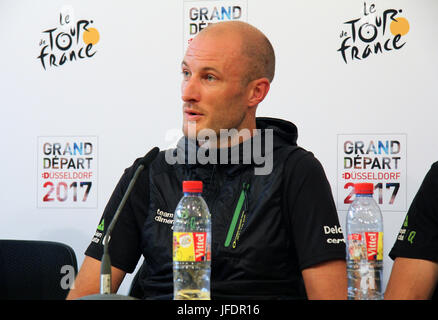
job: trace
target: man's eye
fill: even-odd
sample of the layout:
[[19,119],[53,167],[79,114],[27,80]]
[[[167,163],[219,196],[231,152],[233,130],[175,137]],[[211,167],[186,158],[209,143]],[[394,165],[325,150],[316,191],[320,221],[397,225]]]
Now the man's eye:
[[185,78],[190,76],[190,72],[186,70],[183,70],[182,73],[183,77],[185,77]]
[[209,73],[206,77],[206,78],[208,81],[212,81],[216,80],[216,77],[210,74]]

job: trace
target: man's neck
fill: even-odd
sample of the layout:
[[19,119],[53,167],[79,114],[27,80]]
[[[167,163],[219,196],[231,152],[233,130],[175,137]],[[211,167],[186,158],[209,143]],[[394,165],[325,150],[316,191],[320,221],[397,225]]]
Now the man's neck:
[[215,148],[219,149],[224,148],[230,148],[237,145],[242,143],[247,140],[251,139],[255,135],[257,135],[257,131],[255,127],[253,129],[249,129],[245,128],[240,130],[235,129],[225,130],[221,130],[219,134],[214,139],[202,140],[197,140],[198,145],[205,148]]

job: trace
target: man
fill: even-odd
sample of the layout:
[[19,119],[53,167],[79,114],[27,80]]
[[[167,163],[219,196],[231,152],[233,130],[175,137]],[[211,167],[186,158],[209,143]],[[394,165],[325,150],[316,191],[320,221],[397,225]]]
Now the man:
[[395,260],[385,294],[385,299],[395,300],[410,299],[423,299],[438,298],[434,293],[438,280],[438,166],[438,162],[434,163],[424,179],[408,211],[396,241],[390,253],[390,257]]
[[[345,299],[347,290],[346,278],[345,245],[330,188],[321,165],[312,154],[296,146],[297,130],[292,123],[278,119],[256,118],[256,109],[268,93],[275,72],[275,55],[269,40],[257,29],[243,22],[223,22],[208,27],[198,34],[187,49],[182,65],[183,132],[185,137],[179,147],[200,149],[202,142],[194,140],[205,129],[220,135],[222,129],[248,130],[250,137],[227,138],[228,157],[236,152],[241,156],[237,164],[228,159],[227,164],[207,163],[166,163],[165,151],[161,153],[141,175],[114,230],[110,244],[112,264],[112,293],[117,290],[126,272],[133,272],[141,253],[146,258],[138,284],[142,289],[142,298],[171,299],[173,291],[172,274],[172,232],[170,220],[182,193],[182,180],[202,180],[204,185],[203,196],[210,209],[212,221],[212,251],[211,294],[213,299],[249,298],[268,299],[285,298],[308,299]],[[69,296],[71,299],[98,292],[100,260],[102,252],[101,240],[97,239],[86,251],[86,257]],[[270,174],[255,175],[256,161],[243,162],[245,143],[268,136],[273,131],[273,142],[266,139],[264,155],[272,155],[273,163]],[[123,175],[104,212],[101,223],[107,227],[135,169],[136,163]],[[245,190],[245,220],[240,213],[241,229],[235,230],[230,224],[239,195],[245,185],[250,187]]]

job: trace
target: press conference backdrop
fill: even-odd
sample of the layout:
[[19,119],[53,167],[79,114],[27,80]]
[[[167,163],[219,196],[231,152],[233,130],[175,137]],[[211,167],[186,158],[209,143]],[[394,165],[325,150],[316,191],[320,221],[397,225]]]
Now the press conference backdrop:
[[[1,182],[0,238],[53,240],[66,243],[73,247],[81,265],[84,251],[92,239],[105,206],[124,169],[153,146],[163,149],[173,146],[181,134],[182,111],[180,66],[185,48],[193,37],[208,24],[228,20],[244,20],[261,29],[270,39],[276,51],[277,70],[269,95],[258,108],[258,115],[283,118],[294,122],[299,130],[299,144],[314,153],[324,167],[334,195],[341,223],[344,228],[353,183],[367,181],[375,183],[375,198],[382,206],[384,221],[384,283],[386,287],[392,265],[388,253],[397,236],[407,210],[430,165],[437,160],[438,132],[436,128],[438,75],[438,2],[434,0],[402,0],[272,1],[250,0],[210,1],[24,1],[0,0],[0,90]],[[132,276],[128,276],[119,292],[126,295]],[[327,238],[336,230],[324,228]],[[406,235],[410,241],[415,241],[415,235]]]

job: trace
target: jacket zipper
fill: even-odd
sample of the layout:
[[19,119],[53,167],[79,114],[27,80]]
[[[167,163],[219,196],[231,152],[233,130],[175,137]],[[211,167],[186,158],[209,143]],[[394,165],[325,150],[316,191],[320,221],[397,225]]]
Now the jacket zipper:
[[235,210],[229,227],[226,239],[224,245],[225,247],[229,247],[233,238],[234,233],[240,216],[240,220],[238,230],[236,234],[235,239],[233,243],[233,248],[235,248],[237,244],[237,241],[240,236],[240,232],[246,219],[246,215],[245,213],[248,209],[247,191],[249,188],[249,183],[243,183],[242,191],[241,191]]

